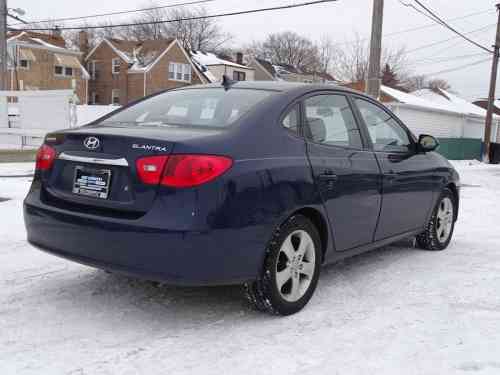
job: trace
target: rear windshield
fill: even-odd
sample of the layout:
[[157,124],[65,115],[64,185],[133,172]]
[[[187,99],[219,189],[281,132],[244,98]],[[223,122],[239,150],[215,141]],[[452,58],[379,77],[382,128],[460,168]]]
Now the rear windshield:
[[233,88],[226,91],[222,88],[201,88],[172,91],[166,92],[140,102],[113,115],[102,122],[102,124],[118,123],[127,125],[131,123],[141,126],[186,126],[209,127],[226,127],[233,123],[253,106],[275,92],[271,91],[248,89],[239,89]]

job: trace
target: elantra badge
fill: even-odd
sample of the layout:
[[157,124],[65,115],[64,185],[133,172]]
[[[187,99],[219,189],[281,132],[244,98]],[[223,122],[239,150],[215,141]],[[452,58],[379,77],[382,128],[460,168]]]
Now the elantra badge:
[[163,146],[152,145],[142,144],[133,144],[132,147],[134,149],[141,149],[147,151],[153,151],[166,152],[167,150],[167,148]]
[[100,143],[99,139],[93,136],[92,136],[85,138],[85,139],[83,143],[86,148],[92,150],[99,148],[100,144]]

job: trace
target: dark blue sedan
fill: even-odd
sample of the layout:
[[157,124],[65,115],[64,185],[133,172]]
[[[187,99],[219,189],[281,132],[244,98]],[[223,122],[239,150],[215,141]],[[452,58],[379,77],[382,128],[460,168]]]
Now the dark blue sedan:
[[223,85],[192,86],[156,94],[110,114],[87,126],[48,134],[38,153],[35,178],[24,203],[24,214],[29,242],[40,249],[74,261],[104,269],[182,285],[243,284],[249,301],[259,309],[284,315],[299,311],[310,299],[316,287],[322,265],[410,237],[423,249],[444,250],[451,240],[459,204],[459,176],[448,161],[435,152],[438,142],[430,135],[414,136],[395,115],[378,102],[360,93],[339,87],[270,82],[227,82]]

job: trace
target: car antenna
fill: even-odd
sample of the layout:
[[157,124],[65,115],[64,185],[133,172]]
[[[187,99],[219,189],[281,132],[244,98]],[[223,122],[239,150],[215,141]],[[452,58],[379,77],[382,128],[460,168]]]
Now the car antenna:
[[232,80],[225,74],[222,77],[222,85],[226,91],[230,89],[232,85],[236,83],[238,81]]

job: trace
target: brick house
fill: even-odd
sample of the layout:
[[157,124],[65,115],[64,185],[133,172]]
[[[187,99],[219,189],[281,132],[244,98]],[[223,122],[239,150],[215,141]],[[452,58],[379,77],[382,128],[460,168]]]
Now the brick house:
[[266,81],[273,80],[295,82],[313,83],[332,84],[337,84],[341,83],[328,73],[324,72],[304,71],[306,70],[287,64],[274,64],[264,59],[254,57],[250,61],[248,65],[255,70],[255,79],[260,81],[261,80]]
[[9,33],[7,41],[8,59],[8,68],[6,81],[10,90],[53,90],[70,89],[74,90],[79,99],[80,103],[86,103],[89,75],[79,60],[81,56],[81,52],[71,50],[66,47],[65,40],[56,32],[52,34],[46,34],[22,31]]
[[[86,54],[85,61],[90,76],[89,87],[89,104],[112,104],[123,105],[159,91],[195,84],[208,83],[209,79],[205,76],[201,68],[193,63],[188,54],[177,39],[149,40],[139,42],[113,39],[102,39],[93,49]],[[86,34],[83,30],[80,34],[80,49],[86,52],[88,43]]]

